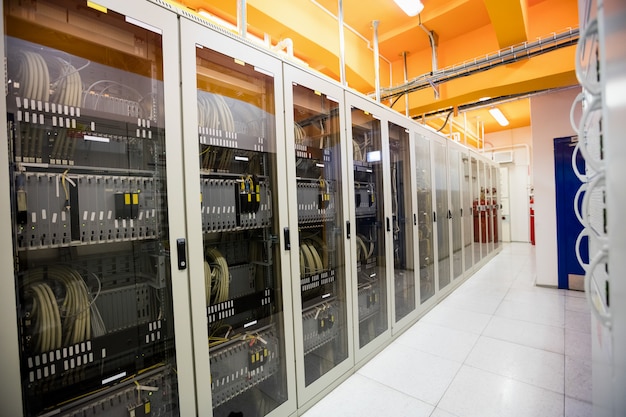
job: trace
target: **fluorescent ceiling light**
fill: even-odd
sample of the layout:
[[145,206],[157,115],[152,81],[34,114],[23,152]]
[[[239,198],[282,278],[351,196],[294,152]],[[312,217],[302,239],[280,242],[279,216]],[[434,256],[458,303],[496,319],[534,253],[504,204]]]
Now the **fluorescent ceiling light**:
[[497,108],[493,108],[489,109],[490,113],[498,123],[502,126],[508,126],[509,122],[502,112]]
[[394,0],[397,5],[409,16],[415,16],[421,12],[424,8],[424,6],[420,0]]

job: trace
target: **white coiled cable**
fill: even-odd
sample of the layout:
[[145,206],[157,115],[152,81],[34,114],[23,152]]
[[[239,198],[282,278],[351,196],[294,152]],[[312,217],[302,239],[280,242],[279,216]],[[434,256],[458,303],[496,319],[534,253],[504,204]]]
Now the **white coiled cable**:
[[230,279],[229,267],[225,258],[216,248],[210,247],[207,248],[205,254],[210,268],[205,268],[205,282],[207,271],[210,275],[210,290],[214,305],[228,300]]
[[[24,287],[25,294],[33,299],[33,307],[29,313],[35,325],[35,349],[39,352],[44,352],[90,339],[93,334],[97,336],[104,334],[106,330],[104,324],[95,304],[96,297],[92,297],[80,273],[73,268],[65,265],[55,265],[45,268],[41,267],[27,271],[22,280]],[[62,300],[60,305],[52,289],[54,282],[63,286]]]
[[294,133],[295,143],[298,144],[303,144],[306,136],[306,132],[304,130],[298,123],[294,123]]

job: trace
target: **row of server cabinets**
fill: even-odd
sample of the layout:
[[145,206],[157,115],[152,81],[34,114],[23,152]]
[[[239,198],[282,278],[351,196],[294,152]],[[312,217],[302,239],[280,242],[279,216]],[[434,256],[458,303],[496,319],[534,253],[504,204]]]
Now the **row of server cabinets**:
[[3,1],[3,78],[7,93],[0,114],[7,127],[0,139],[9,156],[2,159],[2,262],[7,268],[1,281],[2,307],[3,415],[92,417],[97,416],[289,416],[304,410],[416,320],[499,249],[498,170],[489,160],[365,97],[280,58],[163,2],[106,0],[95,4],[80,0]]

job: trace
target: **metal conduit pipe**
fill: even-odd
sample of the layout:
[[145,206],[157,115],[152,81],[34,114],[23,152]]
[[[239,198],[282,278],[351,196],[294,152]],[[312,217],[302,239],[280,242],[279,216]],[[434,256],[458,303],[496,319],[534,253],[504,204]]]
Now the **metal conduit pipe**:
[[293,40],[290,38],[284,38],[279,41],[276,45],[271,48],[274,51],[285,50],[288,56],[293,57]]
[[[347,85],[346,77],[345,62],[345,49],[344,28],[343,5],[343,0],[338,0],[338,14],[339,32],[340,54],[340,81],[343,86]],[[377,89],[378,92],[381,89]]]
[[[407,52],[403,51],[402,55],[403,59],[404,71],[404,82],[406,83],[408,80],[408,75],[407,56]],[[408,95],[405,95],[405,114],[408,118],[409,116],[409,99]]]
[[[373,50],[371,46],[371,42],[364,36],[351,26],[344,23],[344,27],[361,39],[366,43],[368,49]],[[338,20],[338,17],[315,0],[310,0],[314,5],[336,20]],[[388,63],[389,67],[389,85],[393,84],[392,83],[392,74],[393,74],[391,61],[382,55],[379,55],[381,59]]]
[[[527,92],[492,98],[487,100],[481,100],[476,102],[468,103],[457,106],[458,112],[463,112],[485,108],[493,107],[495,105],[499,105],[520,100],[521,99],[529,98],[543,94],[564,91],[572,89],[580,89],[579,85],[564,87],[552,88]],[[419,119],[425,121],[442,117],[448,113],[454,111],[454,107],[449,107],[417,116],[413,116],[413,119]]]
[[237,4],[237,8],[238,24],[239,35],[243,38],[245,38],[247,34],[247,28],[246,5],[246,0],[239,0]]
[[382,100],[395,97],[432,86],[433,87],[439,84],[487,70],[502,65],[510,64],[521,60],[526,59],[576,44],[579,36],[579,28],[574,28],[547,38],[541,38],[536,41],[509,47],[483,57],[479,58],[419,76],[408,82],[395,87],[381,89]]
[[378,34],[378,30],[379,20],[372,20],[372,25],[374,34],[374,63],[375,77],[375,81],[376,101],[380,102],[381,98],[380,89],[380,78],[379,55]]
[[[432,67],[431,74],[435,74],[438,69],[437,49],[438,43],[438,37],[435,32],[430,30],[424,26],[421,22],[421,17],[420,20],[419,27],[427,34],[431,48],[431,55]],[[437,85],[430,84],[433,86],[435,97],[437,99],[439,99],[439,90]]]

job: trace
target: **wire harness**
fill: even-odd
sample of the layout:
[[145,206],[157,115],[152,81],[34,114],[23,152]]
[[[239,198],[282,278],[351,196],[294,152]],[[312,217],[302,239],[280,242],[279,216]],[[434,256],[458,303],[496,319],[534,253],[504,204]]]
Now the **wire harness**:
[[30,300],[30,309],[25,312],[26,318],[31,320],[33,328],[32,336],[34,351],[39,352],[44,352],[88,340],[92,337],[104,335],[106,331],[104,323],[95,303],[100,291],[100,281],[95,274],[91,274],[98,280],[98,291],[93,298],[81,274],[75,269],[66,265],[54,265],[30,269],[24,275],[22,280],[26,301]]

